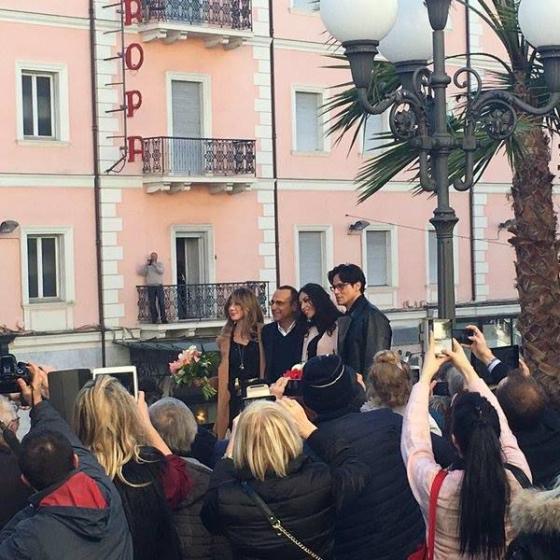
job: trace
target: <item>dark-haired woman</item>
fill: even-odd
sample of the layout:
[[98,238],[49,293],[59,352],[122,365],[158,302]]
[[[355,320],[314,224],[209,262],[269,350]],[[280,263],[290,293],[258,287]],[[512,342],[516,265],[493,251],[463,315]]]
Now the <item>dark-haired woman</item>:
[[337,308],[326,291],[319,284],[309,283],[300,289],[298,296],[301,310],[308,322],[309,327],[304,339],[302,354],[302,361],[306,362],[312,357],[337,353],[338,319],[342,314]]
[[432,482],[441,468],[436,462],[432,450],[427,413],[431,380],[444,362],[451,360],[465,378],[468,391],[457,397],[452,410],[451,423],[452,438],[461,458],[460,462],[450,468],[438,497],[435,533],[435,560],[469,559],[474,560],[500,560],[504,558],[508,544],[516,536],[510,522],[510,501],[521,489],[520,478],[532,476],[526,459],[520,450],[497,401],[482,379],[474,371],[461,346],[454,340],[452,351],[446,352],[447,356],[437,358],[432,346],[426,355],[423,370],[419,381],[412,391],[404,418],[401,446],[411,488],[427,522]]
[[217,415],[214,430],[220,439],[224,439],[227,429],[231,426],[233,418],[239,414],[247,386],[257,383],[264,377],[265,367],[265,357],[261,336],[263,324],[263,313],[254,292],[246,288],[242,287],[233,291],[225,305],[224,310],[227,320],[217,341],[221,356],[221,360],[218,370],[218,392]]

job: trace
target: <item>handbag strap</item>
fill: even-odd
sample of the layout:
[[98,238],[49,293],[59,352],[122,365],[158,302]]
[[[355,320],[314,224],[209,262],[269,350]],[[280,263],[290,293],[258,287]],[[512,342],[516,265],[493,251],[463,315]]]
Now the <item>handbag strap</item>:
[[435,548],[435,536],[436,522],[437,502],[442,485],[448,473],[448,470],[441,469],[436,475],[432,484],[430,492],[430,498],[428,520],[428,540],[427,544],[428,554],[428,560],[433,560]]
[[242,481],[241,484],[243,490],[253,501],[259,509],[263,512],[271,526],[278,535],[279,536],[283,536],[289,540],[314,560],[322,560],[322,558],[309,549],[287,530],[260,496],[247,481]]

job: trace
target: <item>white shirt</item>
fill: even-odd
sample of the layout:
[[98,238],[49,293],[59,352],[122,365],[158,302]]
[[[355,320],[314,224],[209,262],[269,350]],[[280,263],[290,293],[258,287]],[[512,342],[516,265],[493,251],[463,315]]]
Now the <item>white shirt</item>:
[[292,331],[296,324],[296,321],[295,321],[285,330],[281,327],[280,323],[277,323],[278,330],[282,336],[286,336]]

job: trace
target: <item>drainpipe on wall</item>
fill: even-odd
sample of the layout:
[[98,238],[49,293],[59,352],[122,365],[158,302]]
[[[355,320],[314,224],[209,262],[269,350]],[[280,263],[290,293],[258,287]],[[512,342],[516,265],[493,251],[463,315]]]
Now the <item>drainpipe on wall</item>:
[[[477,300],[476,277],[475,257],[474,222],[475,218],[474,213],[474,190],[472,187],[469,191],[469,216],[470,240],[471,296],[473,302]],[[466,44],[466,68],[472,69],[471,44],[471,19],[470,0],[465,0],[465,22]],[[469,100],[472,90],[470,76],[467,80],[467,92]]]
[[270,50],[271,96],[272,146],[273,188],[274,214],[275,248],[276,282],[277,286],[281,285],[279,241],[279,207],[278,184],[277,155],[277,137],[276,114],[275,74],[274,41],[274,25],[273,0],[269,0],[269,18]]
[[95,8],[95,0],[89,0],[89,20],[90,42],[91,88],[92,118],[93,167],[94,183],[95,227],[96,251],[96,264],[99,326],[101,335],[101,348],[102,366],[106,367],[106,334],[104,310],[104,304],[102,270],[102,247],[101,224],[101,182],[99,162],[99,142],[97,96],[97,83],[96,62],[97,58],[96,39]]

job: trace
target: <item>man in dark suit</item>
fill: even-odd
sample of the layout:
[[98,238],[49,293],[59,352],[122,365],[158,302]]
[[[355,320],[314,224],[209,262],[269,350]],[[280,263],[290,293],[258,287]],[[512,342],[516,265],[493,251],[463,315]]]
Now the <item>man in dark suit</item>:
[[300,319],[298,296],[297,290],[291,286],[281,286],[275,291],[270,303],[272,312],[273,322],[264,326],[262,333],[262,340],[265,354],[266,366],[265,376],[268,383],[274,383],[285,371],[290,370],[293,365],[301,362],[303,341],[306,330],[306,326]]
[[328,273],[328,277],[338,305],[344,306],[346,310],[345,316],[340,320],[338,340],[338,352],[344,363],[365,377],[373,361],[374,356],[379,350],[389,349],[391,345],[392,333],[389,320],[382,312],[365,298],[364,293],[366,286],[365,276],[361,268],[353,264],[340,264]]

